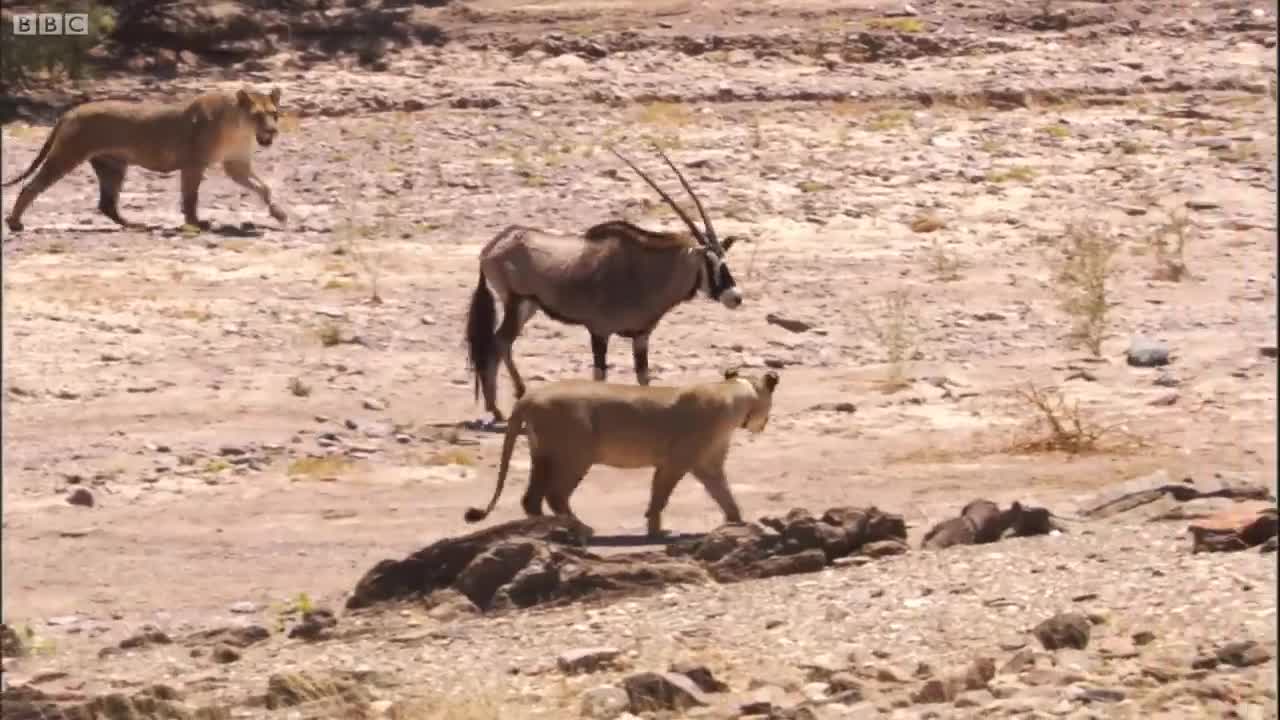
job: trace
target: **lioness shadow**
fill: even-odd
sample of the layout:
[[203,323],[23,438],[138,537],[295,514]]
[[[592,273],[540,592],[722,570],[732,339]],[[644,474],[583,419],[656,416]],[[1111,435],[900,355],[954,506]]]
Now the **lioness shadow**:
[[705,537],[705,533],[691,533],[669,534],[658,537],[651,537],[646,534],[629,534],[599,535],[593,536],[587,543],[588,547],[599,547],[628,548],[650,546],[665,546],[674,544],[678,542],[699,540]]

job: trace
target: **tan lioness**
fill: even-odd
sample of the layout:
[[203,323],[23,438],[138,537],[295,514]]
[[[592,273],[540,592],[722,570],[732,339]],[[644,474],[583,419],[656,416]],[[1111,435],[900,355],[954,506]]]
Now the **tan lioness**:
[[661,514],[680,479],[690,471],[720,507],[727,522],[741,522],[741,513],[728,486],[724,466],[734,430],[741,427],[757,434],[765,429],[779,375],[772,370],[754,378],[740,377],[736,370],[727,370],[722,381],[675,387],[644,386],[583,380],[565,380],[541,385],[526,393],[515,404],[508,421],[495,491],[487,509],[470,508],[463,517],[469,523],[487,518],[501,495],[516,439],[525,429],[530,447],[531,475],[522,503],[527,516],[540,515],[544,494],[551,511],[582,524],[570,509],[569,498],[592,465],[601,464],[619,468],[655,467],[646,518],[649,536],[661,535]]
[[87,160],[98,177],[100,189],[99,211],[126,229],[138,226],[121,218],[117,202],[130,164],[161,173],[181,172],[182,209],[185,223],[207,230],[209,223],[200,221],[197,214],[198,189],[207,167],[219,163],[233,181],[257,194],[275,219],[284,223],[288,215],[271,201],[271,189],[253,171],[250,159],[254,141],[269,148],[277,134],[279,88],[273,88],[268,96],[244,87],[235,93],[208,93],[188,101],[164,104],[115,100],[92,101],[71,108],[59,118],[29,169],[3,186],[13,185],[40,169],[22,189],[6,221],[12,231],[22,230],[21,216],[37,196]]

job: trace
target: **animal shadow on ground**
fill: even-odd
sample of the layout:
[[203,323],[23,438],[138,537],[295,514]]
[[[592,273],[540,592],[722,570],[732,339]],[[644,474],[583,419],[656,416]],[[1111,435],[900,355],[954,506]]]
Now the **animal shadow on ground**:
[[624,534],[602,535],[593,536],[586,545],[590,547],[613,547],[620,548],[629,547],[664,546],[686,541],[697,541],[702,539],[707,535],[703,533],[671,533],[656,537],[651,537],[644,533]]

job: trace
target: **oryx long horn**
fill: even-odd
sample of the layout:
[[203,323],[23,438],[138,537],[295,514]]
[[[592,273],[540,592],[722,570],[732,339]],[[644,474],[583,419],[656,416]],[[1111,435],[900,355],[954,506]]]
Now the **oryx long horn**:
[[608,150],[628,165],[659,194],[664,201],[672,208],[688,227],[699,242],[707,245],[703,232],[698,229],[691,219],[669,195],[637,166],[611,146],[608,146]]
[[705,228],[705,234],[717,251],[723,252],[712,224],[701,202],[679,169],[665,154],[655,142],[653,146],[655,150],[675,173],[685,190],[693,200],[702,218]]

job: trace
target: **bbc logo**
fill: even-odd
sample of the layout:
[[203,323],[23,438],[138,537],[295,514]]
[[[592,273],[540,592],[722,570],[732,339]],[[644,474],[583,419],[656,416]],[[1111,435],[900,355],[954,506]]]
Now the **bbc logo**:
[[13,15],[13,34],[22,36],[43,35],[88,35],[89,17],[87,13],[28,13]]

